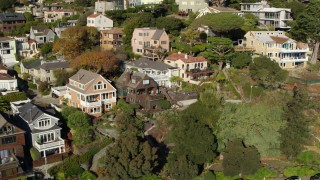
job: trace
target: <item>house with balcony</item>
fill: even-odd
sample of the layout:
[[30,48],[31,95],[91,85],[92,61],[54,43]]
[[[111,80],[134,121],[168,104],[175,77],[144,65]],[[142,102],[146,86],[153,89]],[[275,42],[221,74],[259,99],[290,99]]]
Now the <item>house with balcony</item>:
[[95,27],[98,31],[103,30],[105,30],[113,28],[113,20],[102,14],[95,12],[94,13],[88,16],[87,19],[87,26],[90,27]]
[[121,0],[110,1],[104,0],[100,0],[95,2],[95,12],[98,12],[103,14],[107,11],[114,10],[123,10],[124,8],[125,1]]
[[207,8],[205,7],[209,7],[209,1],[207,0],[177,0],[175,1],[176,3],[179,7],[179,11],[185,12],[188,13],[193,12],[195,13],[202,9]]
[[36,41],[38,45],[46,43],[53,43],[55,36],[56,36],[53,30],[46,26],[32,26],[30,29],[30,39],[32,39]]
[[140,58],[140,59],[133,61],[128,62],[125,64],[125,68],[127,71],[132,70],[140,72],[145,74],[152,78],[155,82],[156,81],[159,86],[167,87],[171,88],[174,84],[170,80],[171,78],[175,76],[179,76],[179,69],[177,68],[162,62],[156,61],[152,61],[146,58]]
[[158,103],[159,101],[164,99],[164,95],[160,94],[160,91],[158,83],[152,78],[150,77],[146,74],[139,72],[130,70],[126,70],[119,78],[116,83],[116,87],[118,91],[118,97],[121,98],[125,99],[127,103],[133,104],[137,104],[141,107],[146,110],[156,109],[160,107],[158,107]]
[[309,48],[304,47],[299,44],[294,40],[286,36],[284,31],[250,31],[245,34],[244,44],[240,44],[240,46],[244,46],[246,48],[252,48],[255,54],[267,56],[278,63],[280,67],[284,69],[288,69],[300,67],[304,67],[307,65]]
[[134,8],[135,6],[148,5],[152,6],[153,5],[161,4],[163,1],[164,0],[130,0],[128,1],[128,5],[129,7],[127,8]]
[[56,10],[48,11],[44,11],[44,17],[43,19],[44,23],[48,23],[55,22],[59,20],[62,20],[63,17],[71,17],[73,15],[77,14],[77,12],[73,10],[69,9],[58,9]]
[[37,43],[36,41],[31,39],[29,41],[28,37],[19,37],[17,36],[13,38],[16,40],[16,44],[17,52],[22,58],[32,57],[38,53]]
[[123,42],[122,40],[123,34],[123,28],[113,28],[109,30],[101,30],[100,33],[100,46],[102,50],[115,50],[122,46]]
[[164,29],[159,29],[150,27],[147,27],[143,28],[135,28],[132,37],[131,41],[132,49],[133,53],[144,56],[145,57],[149,59],[154,60],[160,59],[158,55],[157,56],[157,51],[161,51],[161,49],[167,52],[169,52],[170,48],[169,50],[170,44],[169,37],[165,31]]
[[167,64],[177,68],[180,70],[179,75],[183,80],[184,81],[194,84],[198,84],[203,80],[209,77],[214,72],[208,66],[208,62],[203,56],[199,56],[195,57],[185,54],[183,54],[179,52],[180,53],[175,53],[170,55],[166,58],[164,62]]
[[69,78],[69,82],[67,85],[67,90],[65,96],[66,99],[68,99],[68,105],[81,109],[84,112],[88,114],[96,117],[101,116],[103,112],[109,111],[110,109],[116,105],[116,89],[112,85],[110,81],[99,74],[95,73],[82,69],[80,69],[76,74]]
[[55,111],[50,108],[46,108],[38,106],[30,102],[30,100],[11,102],[10,104],[13,114],[15,118],[15,122],[19,123],[22,128],[26,131],[27,140],[27,144],[30,148],[32,146],[39,151],[42,157],[46,157],[55,154],[60,154],[65,152],[65,141],[61,137],[61,128],[58,123],[60,118],[55,117]]
[[287,23],[288,21],[292,21],[293,20],[291,16],[291,9],[285,8],[278,8],[270,7],[267,2],[268,1],[262,0],[261,2],[251,3],[240,3],[241,8],[241,12],[246,13],[251,13],[255,15],[255,16],[259,18],[259,24],[262,26],[272,26],[276,28],[277,29],[289,30],[291,28]]
[[203,16],[208,14],[225,13],[231,13],[239,16],[243,16],[243,13],[240,11],[233,8],[227,7],[212,6],[210,7],[206,7],[202,9],[201,8],[198,12],[198,16],[195,18],[199,18]]
[[0,66],[0,94],[5,94],[13,92],[17,92],[18,90],[18,85],[17,80],[16,78],[11,76],[7,73],[8,71],[8,69],[6,67],[2,66]]
[[25,132],[25,131],[16,126],[10,119],[7,114],[0,114],[0,179],[10,179],[22,175],[23,171],[21,167],[21,164],[24,160]]
[[0,32],[8,33],[15,29],[17,27],[24,25],[26,23],[26,19],[22,13],[1,13],[0,16]]
[[1,63],[9,67],[14,65],[18,63],[18,62],[16,59],[17,48],[16,47],[16,42],[14,38],[6,37],[0,37],[0,59]]

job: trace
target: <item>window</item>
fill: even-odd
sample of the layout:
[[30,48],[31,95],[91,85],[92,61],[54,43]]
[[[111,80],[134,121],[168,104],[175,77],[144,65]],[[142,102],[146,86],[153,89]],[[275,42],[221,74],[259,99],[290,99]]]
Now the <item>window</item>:
[[139,36],[143,36],[143,33],[139,33]]
[[171,61],[167,61],[167,63],[171,63]]
[[112,104],[107,104],[105,105],[106,109],[111,109],[112,108]]
[[161,44],[167,44],[167,42],[165,41],[161,41]]
[[50,70],[46,70],[46,73],[50,73]]
[[106,88],[106,84],[104,84],[100,81],[95,85],[94,86],[94,90],[106,89],[104,88]]
[[50,119],[43,119],[45,120],[40,120],[38,123],[39,127],[45,127],[50,125]]
[[16,136],[9,136],[11,137],[6,137],[2,138],[2,144],[9,144],[17,142],[16,141]]
[[142,45],[142,41],[139,41],[139,45]]
[[143,80],[143,85],[148,85],[149,84],[149,80]]
[[39,135],[38,138],[40,142],[41,143],[45,143],[49,142],[54,141],[55,137],[54,138],[54,134],[52,131],[51,133],[43,134]]

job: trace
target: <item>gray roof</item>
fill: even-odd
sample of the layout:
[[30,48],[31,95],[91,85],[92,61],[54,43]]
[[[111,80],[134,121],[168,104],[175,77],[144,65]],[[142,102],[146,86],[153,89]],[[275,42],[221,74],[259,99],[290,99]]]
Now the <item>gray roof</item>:
[[155,33],[154,34],[151,39],[155,40],[159,40],[161,36],[165,31],[161,29],[156,29]]
[[29,102],[21,106],[18,110],[20,114],[19,115],[22,119],[30,123],[31,122],[32,122],[42,115],[45,114],[50,114],[48,115],[54,114],[54,110],[50,109],[45,111],[41,109],[37,106]]
[[96,73],[91,72],[83,69],[80,69],[76,74],[69,78],[72,80],[73,80],[82,84],[86,84],[91,81],[99,77],[100,75]]
[[128,65],[139,68],[148,68],[162,71],[167,70],[170,68],[174,68],[173,67],[162,62],[154,61],[152,61],[146,58],[139,58],[138,60],[126,63]]
[[23,66],[27,69],[39,69],[41,65],[41,60],[39,59],[37,60],[30,61],[24,62],[22,62]]
[[65,61],[50,61],[52,62],[48,61],[50,62],[46,62],[41,65],[40,68],[46,70],[52,70],[60,68],[69,68],[69,63]]
[[7,120],[5,118],[5,116],[4,118],[2,114],[0,114],[0,128],[2,128],[7,122]]
[[24,15],[20,13],[3,13],[1,14],[0,15],[0,21],[4,22],[9,21],[25,21],[26,19]]
[[[117,83],[120,85],[124,85],[131,88],[135,89],[142,81],[142,80],[146,79],[150,79],[150,77],[143,73],[134,71],[126,71],[118,78]],[[132,79],[135,79],[136,83],[132,83]]]

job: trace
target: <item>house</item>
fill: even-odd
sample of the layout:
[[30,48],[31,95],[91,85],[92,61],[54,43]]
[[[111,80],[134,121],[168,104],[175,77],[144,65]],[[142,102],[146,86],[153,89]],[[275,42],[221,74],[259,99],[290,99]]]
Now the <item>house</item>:
[[95,2],[95,12],[99,12],[100,13],[105,14],[106,11],[113,10],[122,10],[124,9],[124,5],[125,1],[121,0],[110,1],[104,0],[106,1],[102,0],[99,0]]
[[197,17],[195,18],[199,18],[207,14],[224,13],[230,13],[235,14],[241,16],[244,14],[242,12],[232,8],[226,7],[210,6],[212,7],[206,7],[202,9],[201,9],[197,12],[199,13]]
[[8,69],[6,67],[2,66],[0,66],[0,90],[1,94],[4,94],[12,92],[16,92],[18,88],[17,78],[11,76],[7,73]]
[[202,25],[198,27],[197,31],[201,32],[206,34],[208,38],[209,37],[216,36],[216,35],[211,29],[211,28],[205,25]]
[[171,78],[175,76],[179,76],[179,69],[170,65],[157,61],[152,61],[148,59],[144,58],[140,58],[140,59],[133,61],[127,62],[125,65],[125,69],[128,70],[135,70],[142,73],[146,74],[150,77],[156,81],[159,86],[169,87],[170,88],[173,84],[170,80]]
[[280,67],[286,69],[300,67],[306,67],[308,59],[307,53],[309,52],[309,48],[299,46],[296,41],[286,36],[284,31],[250,31],[245,34],[245,40],[244,44],[239,45],[248,48],[252,48],[255,54],[267,56],[278,63]]
[[144,28],[135,28],[132,37],[131,41],[132,49],[133,53],[146,57],[153,60],[160,59],[157,54],[157,51],[159,51],[159,49],[162,49],[169,53],[169,43],[170,45],[169,37],[165,31],[164,29],[161,29],[146,27]]
[[179,76],[185,81],[194,84],[199,84],[201,80],[203,80],[213,73],[213,69],[212,71],[208,66],[208,63],[206,59],[202,56],[195,57],[180,53],[175,53],[170,55],[166,58],[164,62],[169,65],[179,68],[180,72]]
[[207,0],[176,0],[176,3],[179,7],[179,11],[185,12],[190,13],[188,12],[193,12],[195,13],[202,9],[205,9],[203,8],[209,7],[209,1]]
[[100,33],[100,46],[102,50],[115,50],[122,46],[123,28],[113,28],[109,30],[101,30]]
[[26,23],[26,19],[23,14],[19,13],[3,13],[1,14],[0,15],[0,32],[2,32],[6,33],[10,32],[17,27],[20,26],[24,25]]
[[21,69],[21,73],[28,73],[31,79],[35,81],[39,81],[51,83],[54,83],[56,80],[54,73],[55,70],[61,70],[63,69],[67,71],[70,71],[71,69],[68,62],[62,59],[50,61],[46,61],[42,59],[38,59],[40,60],[22,62],[20,65]]
[[127,8],[132,8],[136,6],[147,5],[151,5],[149,6],[160,4],[164,1],[162,0],[129,0],[128,3],[129,7]]
[[285,8],[278,8],[270,7],[265,0],[260,1],[262,2],[250,3],[240,3],[241,8],[241,12],[246,13],[251,13],[258,17],[259,19],[259,24],[263,26],[273,26],[277,29],[282,29],[287,30],[291,28],[287,24],[287,22],[293,20],[290,14],[291,14],[291,9]]
[[146,110],[157,109],[158,103],[159,100],[163,100],[164,99],[164,95],[160,94],[158,83],[153,79],[144,73],[127,70],[120,76],[116,83],[116,85],[118,92],[118,97],[121,98],[125,99],[128,103],[133,104],[137,104],[139,105]]
[[69,9],[57,9],[59,10],[48,11],[44,11],[44,16],[43,20],[45,23],[49,23],[54,22],[58,20],[62,20],[63,17],[67,17],[66,18],[71,16],[77,14],[77,12],[73,10]]
[[26,37],[14,37],[15,41],[16,39],[17,53],[23,58],[32,57],[38,53],[37,42],[34,40],[30,39],[30,40]]
[[53,154],[60,154],[65,152],[65,141],[61,137],[61,128],[58,123],[60,118],[55,117],[55,110],[48,108],[44,108],[31,103],[29,99],[24,101],[11,102],[10,104],[13,114],[15,118],[15,122],[19,123],[23,127],[26,132],[27,140],[27,146],[32,147],[32,146],[40,152],[41,157],[46,157]]
[[24,131],[12,123],[7,116],[0,114],[0,140],[1,138],[0,145],[0,179],[10,179],[22,175],[23,171],[21,167],[20,162],[22,162],[25,160],[24,157],[25,135],[25,131]]
[[69,82],[67,85],[67,91],[65,96],[68,100],[68,105],[71,106],[76,107],[80,109],[84,112],[96,117],[101,116],[103,112],[107,111],[116,105],[116,89],[112,86],[110,82],[101,75],[82,69],[80,69],[76,74],[69,78]]
[[104,30],[113,28],[113,20],[112,20],[104,15],[100,14],[101,13],[94,12],[94,13],[88,16],[87,19],[87,26],[90,27],[94,27],[98,30]]
[[18,63],[18,62],[16,59],[17,48],[16,47],[16,43],[15,39],[8,37],[0,37],[0,62],[5,65],[9,67],[14,65]]
[[62,32],[66,30],[67,28],[76,26],[77,22],[77,20],[69,20],[66,22],[59,22],[57,27],[55,27],[54,32],[56,33],[57,37],[61,38]]
[[32,39],[36,41],[38,45],[46,43],[51,43],[53,42],[56,35],[55,34],[49,27],[45,26],[31,26],[30,31],[30,39]]

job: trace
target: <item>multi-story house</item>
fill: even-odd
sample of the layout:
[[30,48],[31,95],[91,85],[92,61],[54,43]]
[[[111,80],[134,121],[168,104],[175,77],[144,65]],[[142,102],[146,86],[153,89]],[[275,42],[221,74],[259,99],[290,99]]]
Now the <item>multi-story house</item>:
[[10,32],[15,28],[24,24],[25,24],[26,20],[26,19],[23,14],[19,13],[3,13],[1,14],[0,15],[0,32],[2,32],[6,33]]
[[17,52],[19,55],[20,56],[23,58],[31,57],[37,54],[38,52],[37,43],[36,41],[31,39],[29,41],[27,37],[14,37],[15,41],[16,39]]
[[116,89],[112,86],[110,82],[101,75],[82,69],[80,69],[75,75],[69,78],[69,82],[67,85],[67,91],[64,97],[68,99],[68,105],[81,109],[84,112],[96,117],[101,115],[104,112],[109,110],[116,105]]
[[203,9],[201,9],[197,12],[199,13],[197,17],[195,18],[199,18],[207,14],[224,13],[230,13],[235,14],[239,16],[242,16],[243,14],[242,12],[232,8],[227,7],[223,7],[214,6],[210,7],[206,7]]
[[69,9],[57,9],[59,10],[48,11],[44,11],[44,16],[43,21],[46,23],[54,22],[58,20],[60,20],[64,17],[69,17],[73,15],[77,14],[77,12],[73,10]]
[[148,59],[144,58],[140,58],[140,59],[134,61],[128,62],[125,65],[125,69],[128,70],[135,70],[142,73],[146,74],[157,82],[159,86],[170,87],[168,88],[172,87],[173,83],[172,81],[171,83],[171,78],[175,76],[179,76],[179,69],[170,65],[157,61],[152,61]]
[[101,30],[100,33],[100,46],[102,50],[115,50],[122,46],[123,29],[121,28],[113,28],[109,30]]
[[38,45],[46,43],[51,43],[53,42],[56,35],[55,35],[54,31],[49,28],[50,27],[44,26],[32,26],[30,29],[30,39],[32,39],[36,41]]
[[128,3],[129,8],[136,7],[134,6],[149,5],[153,5],[160,4],[164,1],[162,0],[129,0]]
[[252,48],[256,54],[267,56],[274,60],[278,63],[280,67],[285,69],[292,68],[301,67],[305,67],[307,63],[308,59],[307,53],[309,52],[309,48],[301,47],[296,43],[296,41],[286,36],[284,31],[250,31],[245,34],[245,40],[244,44],[239,45],[248,48]]
[[205,58],[201,56],[195,57],[180,53],[175,53],[170,55],[166,58],[164,62],[169,65],[179,68],[180,72],[179,71],[179,76],[185,81],[194,84],[199,84],[201,80],[203,80],[213,73],[213,69],[212,71],[208,66],[208,62]]
[[16,92],[18,88],[17,78],[11,76],[7,73],[8,69],[6,67],[2,66],[0,66],[0,94],[4,94],[12,92]]
[[56,33],[57,37],[61,38],[62,34],[62,32],[66,30],[68,27],[72,27],[76,26],[77,22],[77,20],[69,20],[66,22],[59,22],[57,27],[55,27],[54,32]]
[[118,92],[118,97],[121,98],[125,99],[128,103],[133,104],[138,104],[143,108],[147,110],[154,109],[156,109],[158,104],[157,102],[164,99],[164,97],[160,92],[157,82],[147,75],[143,73],[130,70],[127,70],[120,76],[116,83],[116,85]]
[[55,117],[55,111],[52,109],[45,108],[37,106],[31,103],[29,99],[24,101],[19,101],[10,103],[13,114],[16,118],[15,122],[19,122],[22,128],[26,131],[27,139],[27,145],[32,146],[37,149],[40,153],[41,157],[46,157],[53,154],[60,154],[65,152],[65,141],[61,137],[61,128],[58,123],[60,118]]
[[123,0],[108,1],[106,0],[99,0],[95,2],[95,12],[99,12],[100,13],[105,14],[106,11],[113,10],[120,10],[124,9],[124,5],[125,1]]
[[144,28],[135,28],[132,37],[131,42],[133,53],[146,57],[153,60],[159,59],[159,58],[156,52],[157,51],[161,48],[168,52],[169,52],[169,43],[170,45],[169,37],[165,31],[165,30],[161,29],[146,27]]
[[209,1],[207,0],[176,0],[176,5],[177,3],[179,7],[179,11],[188,12],[186,13],[193,12],[195,13],[202,9],[207,8],[205,7],[209,7]]
[[20,164],[24,159],[25,133],[26,132],[21,129],[12,123],[11,120],[9,123],[9,118],[4,115],[0,114],[0,179],[4,180],[13,178],[22,175],[23,172]]
[[17,48],[16,47],[16,43],[15,39],[7,37],[0,37],[0,62],[5,65],[9,67],[14,65],[15,64],[19,62],[16,59]]
[[106,16],[96,12],[94,12],[94,13],[88,16],[87,19],[87,26],[90,27],[94,27],[98,30],[104,30],[113,28],[113,20],[107,17]]
[[259,19],[259,24],[265,26],[273,26],[277,29],[290,29],[290,26],[287,25],[287,22],[293,20],[290,14],[291,14],[291,9],[283,8],[278,8],[270,7],[265,0],[260,1],[262,2],[250,3],[240,3],[241,7],[241,12],[246,13],[251,13],[258,17]]
[[68,62],[64,60],[45,61],[40,59],[39,60],[23,62],[20,65],[21,69],[21,73],[28,73],[31,79],[35,81],[39,81],[51,83],[54,83],[56,80],[54,73],[55,70],[64,70],[69,71],[73,70],[70,67]]

